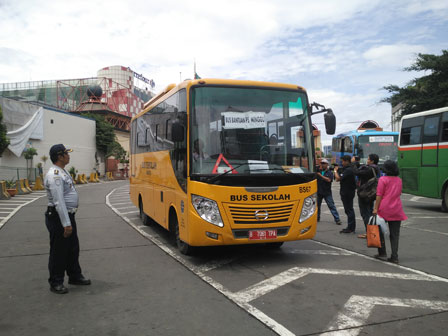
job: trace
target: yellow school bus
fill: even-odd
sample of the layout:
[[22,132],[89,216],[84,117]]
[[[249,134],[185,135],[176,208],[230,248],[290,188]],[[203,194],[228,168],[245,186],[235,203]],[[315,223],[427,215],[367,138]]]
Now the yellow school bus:
[[142,220],[146,224],[155,222],[173,233],[180,251],[188,255],[195,246],[203,246],[266,243],[272,246],[280,246],[287,241],[313,238],[316,230],[316,195],[317,189],[311,115],[323,112],[328,134],[335,134],[335,117],[331,110],[317,103],[309,104],[305,89],[297,85],[252,81],[213,79],[186,80],[178,85],[172,84],[147,103],[142,111],[132,119],[130,144],[131,154],[130,196],[133,203],[139,207]]

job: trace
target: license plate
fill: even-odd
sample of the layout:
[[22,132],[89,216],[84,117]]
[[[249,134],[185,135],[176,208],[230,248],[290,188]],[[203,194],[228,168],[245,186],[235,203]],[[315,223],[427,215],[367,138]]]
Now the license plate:
[[274,230],[253,230],[249,231],[249,240],[260,240],[273,239],[277,238],[277,230],[273,229]]

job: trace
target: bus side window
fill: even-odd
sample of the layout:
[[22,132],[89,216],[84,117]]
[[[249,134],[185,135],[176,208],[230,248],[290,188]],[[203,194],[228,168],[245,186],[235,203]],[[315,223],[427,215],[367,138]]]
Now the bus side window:
[[421,144],[421,130],[424,121],[422,116],[414,118],[404,119],[402,123],[400,135],[400,145],[412,145]]
[[439,123],[439,115],[435,116],[433,116],[425,118],[424,126],[423,139],[423,143],[437,143],[438,139]]
[[420,144],[421,132],[421,126],[414,126],[416,127],[412,127],[402,128],[401,133],[400,145],[407,145]]
[[347,136],[344,140],[344,152],[348,153],[352,153],[352,140],[348,137]]

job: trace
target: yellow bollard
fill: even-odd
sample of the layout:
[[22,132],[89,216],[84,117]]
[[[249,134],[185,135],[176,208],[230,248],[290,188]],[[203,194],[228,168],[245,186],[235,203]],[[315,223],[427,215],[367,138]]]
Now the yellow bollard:
[[16,182],[16,186],[17,194],[22,195],[30,193],[25,189],[23,185],[23,180],[21,179],[17,181]]
[[76,184],[84,184],[84,183],[81,177],[81,174],[78,174],[76,178]]
[[28,193],[32,193],[32,190],[29,184],[29,183],[28,179],[24,179],[24,188],[30,192]]
[[82,179],[85,184],[89,183],[88,182],[85,174],[82,174]]
[[33,191],[44,190],[44,187],[42,183],[42,179],[39,175],[37,178],[36,176],[36,180],[34,185],[32,189]]
[[95,173],[92,172],[90,175],[88,182],[91,183],[95,183],[97,182],[95,177]]
[[9,199],[11,198],[10,194],[6,191],[7,187],[6,189],[6,182],[4,181],[0,181],[1,186],[0,199]]
[[100,182],[98,174],[99,173],[95,173],[95,176],[96,182]]

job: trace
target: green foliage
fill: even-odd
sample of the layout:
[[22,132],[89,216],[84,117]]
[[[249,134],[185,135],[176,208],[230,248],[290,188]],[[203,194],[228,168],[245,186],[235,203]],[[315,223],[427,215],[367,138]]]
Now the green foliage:
[[76,168],[73,166],[71,166],[68,171],[70,175],[76,176],[77,172]]
[[44,162],[44,165],[48,159],[48,156],[44,155],[39,159],[42,159],[40,160]]
[[0,157],[1,157],[5,149],[9,146],[10,142],[6,135],[7,131],[7,129],[5,125],[3,123],[3,118],[2,109],[0,105]]
[[114,132],[114,127],[105,120],[104,116],[99,114],[91,113],[83,113],[82,115],[90,118],[96,120],[96,145],[99,151],[103,153],[106,158],[112,156],[119,158],[126,152],[122,147],[116,140],[116,136]]
[[389,85],[382,88],[386,90],[392,95],[390,97],[384,98],[380,102],[389,102],[393,107],[403,102],[403,115],[410,114],[422,111],[448,106],[448,50],[442,50],[442,55],[422,54],[418,54],[415,62],[409,67],[404,69],[404,71],[424,71],[430,73],[422,77],[413,79],[406,86],[402,87],[395,85]]
[[15,189],[16,187],[16,182],[14,178],[12,179],[7,179],[5,180],[6,188],[9,189]]
[[32,147],[28,148],[27,148],[23,153],[26,160],[30,160],[34,158],[32,157],[38,154],[36,149]]

